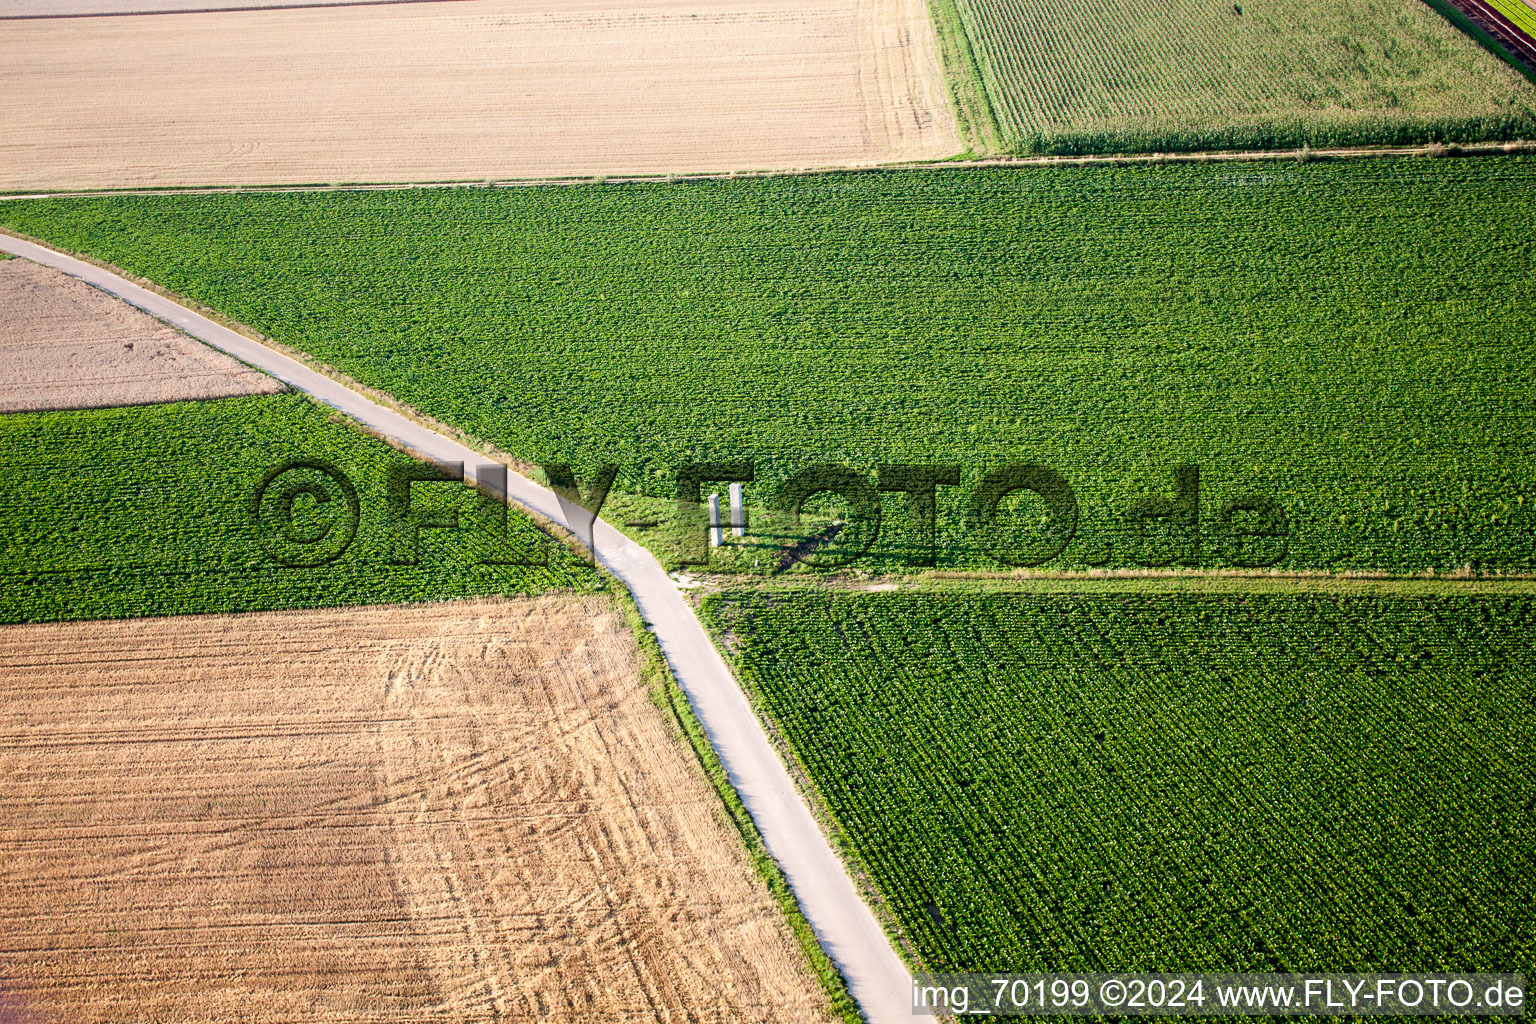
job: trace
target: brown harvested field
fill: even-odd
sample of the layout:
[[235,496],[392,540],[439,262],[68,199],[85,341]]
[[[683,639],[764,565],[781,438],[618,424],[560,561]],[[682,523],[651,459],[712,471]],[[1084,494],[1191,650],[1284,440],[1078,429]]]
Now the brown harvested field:
[[461,2],[0,22],[0,51],[6,54],[5,88],[0,90],[0,190],[111,186],[478,180],[505,177],[804,168],[947,156],[960,150],[924,0],[467,0]]
[[38,1019],[66,1021],[826,1021],[822,993],[695,759],[646,692],[633,639],[610,598],[557,596],[413,606],[0,627],[0,989]]
[[282,392],[283,384],[181,333],[158,320],[62,272],[22,259],[0,260],[0,413],[33,410],[102,407]]

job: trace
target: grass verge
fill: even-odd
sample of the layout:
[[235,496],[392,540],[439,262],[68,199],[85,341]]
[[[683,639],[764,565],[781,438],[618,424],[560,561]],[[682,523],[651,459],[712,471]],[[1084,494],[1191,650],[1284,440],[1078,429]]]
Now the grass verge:
[[655,637],[626,587],[616,580],[609,581],[642,654],[644,670],[654,703],[675,722],[680,734],[689,745],[746,848],[753,867],[784,914],[786,920],[823,989],[835,1015],[848,1024],[859,1024],[863,1019],[841,973],[820,944],[780,868],[767,849],[753,819],[739,798],[680,685],[676,680]]
[[973,49],[955,0],[929,0],[929,9],[934,26],[950,100],[962,138],[966,140],[971,155],[984,156],[1003,151],[1002,134]]

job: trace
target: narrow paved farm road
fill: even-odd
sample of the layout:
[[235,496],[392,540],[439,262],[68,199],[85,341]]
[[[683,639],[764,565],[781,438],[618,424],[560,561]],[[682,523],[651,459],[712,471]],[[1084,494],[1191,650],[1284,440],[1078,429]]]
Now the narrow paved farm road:
[[[600,519],[593,532],[596,558],[628,587],[653,632],[736,789],[790,883],[802,909],[829,956],[838,965],[867,1020],[881,1024],[911,1020],[910,975],[813,818],[733,676],[687,602],[653,554]],[[467,476],[500,464],[379,404],[282,353],[243,336],[111,272],[42,246],[0,234],[0,249],[73,275],[343,412],[409,454],[433,462],[464,463]],[[560,524],[566,521],[555,493],[509,470],[506,498]]]

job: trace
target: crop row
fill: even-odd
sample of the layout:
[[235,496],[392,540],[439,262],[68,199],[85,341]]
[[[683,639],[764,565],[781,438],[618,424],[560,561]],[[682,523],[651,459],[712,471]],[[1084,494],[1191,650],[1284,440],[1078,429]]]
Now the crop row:
[[1536,46],[1536,11],[1521,0],[1489,0],[1490,4],[1526,35],[1532,46]]
[[[526,461],[572,463],[585,481],[604,462],[620,467],[612,508],[637,495],[655,500],[622,518],[664,521],[683,463],[753,460],[748,503],[760,509],[790,476],[816,464],[837,463],[873,483],[881,464],[959,466],[960,484],[937,489],[937,565],[996,568],[966,510],[982,479],[1009,464],[1045,465],[1072,486],[1080,511],[1075,537],[1050,567],[1131,566],[1143,560],[1126,532],[1127,510],[1175,497],[1175,467],[1199,467],[1203,540],[1182,546],[1182,564],[1231,564],[1214,529],[1224,503],[1244,494],[1273,499],[1289,523],[1284,569],[1536,570],[1536,431],[1529,383],[1536,378],[1536,279],[1530,272],[1536,224],[1528,214],[1536,161],[1505,158],[1334,164],[965,170],[645,185],[9,201],[0,222],[97,257],[207,305]],[[888,494],[874,568],[904,568],[923,539],[899,494]],[[1040,510],[1025,502],[1009,511],[1024,530]],[[667,554],[665,528],[644,536]]]
[[[339,422],[306,398],[292,394],[139,407],[0,415],[0,622],[36,621],[259,610],[437,599],[495,593],[532,593],[556,587],[597,588],[601,582],[579,561],[520,517],[510,516],[507,529],[524,548],[541,553],[545,567],[481,565],[479,532],[488,528],[463,485],[416,488],[415,511],[421,517],[434,507],[461,512],[459,531],[424,530],[416,564],[404,564],[396,529],[390,525],[385,476],[390,467],[415,465],[407,457]],[[348,480],[356,491],[355,513],[330,477],[289,473],[280,478],[289,495],[272,490],[263,521],[251,507],[265,475],[292,462],[309,462]],[[333,562],[307,566],[282,557],[283,530],[301,538],[352,534]],[[289,499],[278,515],[272,509],[279,496]]]
[[743,677],[793,750],[923,964],[938,970],[1474,970],[1492,964],[1526,972],[1536,964],[1533,882],[1536,672],[1529,657],[1536,605],[1530,598],[1103,595],[932,595],[738,591],[710,599],[705,614],[735,652]]
[[1367,0],[1323,4],[1176,0],[1151,4],[1129,0],[1087,6],[1057,0],[957,0],[957,9],[978,60],[980,76],[1007,143],[1018,151],[1125,152],[1465,141],[1527,137],[1536,118],[1536,90],[1515,71],[1418,0],[1386,9]]

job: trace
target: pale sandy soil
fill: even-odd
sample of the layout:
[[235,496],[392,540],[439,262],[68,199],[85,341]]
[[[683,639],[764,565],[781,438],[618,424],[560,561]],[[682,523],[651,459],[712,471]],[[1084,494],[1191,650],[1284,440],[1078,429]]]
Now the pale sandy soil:
[[[255,8],[305,7],[398,3],[406,0],[0,0],[0,17],[29,17],[102,15],[219,10],[235,10]],[[410,0],[410,2],[468,2],[468,0]]]
[[822,994],[699,768],[637,679],[635,643],[607,598],[553,596],[421,606],[3,627],[0,631],[0,987],[41,1018],[74,1021],[486,1021],[826,1021]]
[[0,89],[0,190],[146,185],[458,180],[602,173],[789,169],[949,156],[961,148],[947,102],[925,0],[474,0],[467,2],[274,11],[0,22],[0,51],[6,54],[5,88]]
[[68,275],[23,259],[0,260],[0,413],[31,410],[100,407],[271,393],[284,390],[278,381],[190,338],[142,312]]

